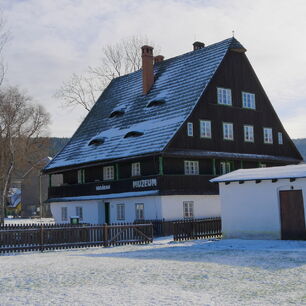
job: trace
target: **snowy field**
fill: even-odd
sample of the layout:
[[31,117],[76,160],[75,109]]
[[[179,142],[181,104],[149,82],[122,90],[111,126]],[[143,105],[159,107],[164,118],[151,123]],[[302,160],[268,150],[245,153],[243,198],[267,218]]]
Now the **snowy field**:
[[229,240],[217,241],[208,241],[202,240],[179,243],[171,242],[170,238],[157,239],[153,244],[147,245],[84,249],[65,251],[57,251],[42,253],[28,253],[0,256],[0,297],[0,305],[162,305],[288,305],[286,304],[306,305],[306,242]]

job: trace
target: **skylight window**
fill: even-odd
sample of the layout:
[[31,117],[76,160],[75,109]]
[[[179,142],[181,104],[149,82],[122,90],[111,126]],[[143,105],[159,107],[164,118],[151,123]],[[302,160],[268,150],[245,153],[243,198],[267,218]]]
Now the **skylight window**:
[[88,146],[92,146],[92,145],[96,146],[100,145],[104,143],[106,139],[105,137],[95,137],[93,138],[89,141]]
[[166,103],[165,99],[156,99],[149,101],[149,103],[147,105],[147,107],[157,106],[162,105]]
[[129,132],[125,134],[124,138],[132,137],[136,137],[141,136],[145,133],[138,131],[129,131]]

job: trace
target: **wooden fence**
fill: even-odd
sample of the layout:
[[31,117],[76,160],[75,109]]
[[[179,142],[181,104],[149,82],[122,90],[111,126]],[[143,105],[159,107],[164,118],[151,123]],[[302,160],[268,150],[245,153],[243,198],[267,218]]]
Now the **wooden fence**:
[[[174,220],[164,220],[160,219],[154,220],[138,220],[133,223],[136,224],[152,224],[153,226],[153,236],[156,237],[167,236],[176,235],[174,234],[178,232],[174,228],[174,224],[180,223],[181,224],[185,224],[180,226],[186,228],[184,229],[188,232],[190,229],[190,222],[196,222],[197,224],[194,228],[195,231],[204,229],[208,229],[211,225],[212,226],[216,224],[211,221],[215,220],[219,222],[220,223],[215,226],[217,226],[217,230],[220,234],[221,236],[221,219],[219,218],[198,218],[200,219]],[[192,239],[194,238],[189,238]]]
[[173,223],[177,221],[178,220],[172,221],[167,221],[159,219],[155,220],[138,220],[133,223],[136,224],[152,224],[153,226],[153,236],[155,237],[168,236],[173,235]]
[[184,220],[173,223],[173,231],[174,241],[177,241],[204,238],[222,238],[221,225],[221,218],[211,218],[199,220]]
[[57,224],[47,225],[35,224],[33,225],[22,225],[18,226],[14,225],[0,226],[0,253],[12,252],[39,251],[59,249],[76,248],[96,246],[108,246],[130,244],[143,244],[153,242],[153,229],[152,224],[122,224],[100,225],[61,225]]

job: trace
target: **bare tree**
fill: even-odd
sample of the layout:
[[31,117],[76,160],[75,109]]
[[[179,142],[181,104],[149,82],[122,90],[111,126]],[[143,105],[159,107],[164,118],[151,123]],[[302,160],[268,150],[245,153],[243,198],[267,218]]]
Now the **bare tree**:
[[62,87],[57,92],[55,96],[62,99],[65,106],[71,107],[80,106],[89,111],[96,101],[98,97],[110,82],[113,79],[122,75],[133,72],[140,69],[142,64],[141,57],[141,46],[147,44],[151,44],[148,39],[140,36],[132,36],[113,45],[106,45],[102,50],[102,57],[99,66],[90,66],[86,72],[80,75],[74,74],[68,82],[63,83]]
[[9,33],[6,27],[6,22],[2,14],[0,14],[0,87],[2,84],[4,79],[6,68],[4,62],[4,60],[2,56],[3,50],[5,46],[8,41],[9,37]]
[[49,115],[41,105],[36,105],[32,104],[32,99],[15,87],[12,87],[0,90],[0,188],[1,194],[0,217],[0,224],[4,222],[5,206],[7,202],[8,194],[13,173],[21,164],[34,162],[34,157],[36,160],[36,154],[41,148],[41,144],[43,133],[47,131],[47,127],[49,123]]

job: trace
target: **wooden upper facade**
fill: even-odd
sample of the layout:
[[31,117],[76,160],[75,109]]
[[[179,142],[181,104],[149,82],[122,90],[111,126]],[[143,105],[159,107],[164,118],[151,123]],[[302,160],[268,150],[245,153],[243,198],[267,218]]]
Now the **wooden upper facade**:
[[[153,190],[158,190],[159,194],[218,194],[218,186],[208,182],[213,177],[240,168],[266,167],[300,163],[302,158],[284,129],[260,83],[242,48],[229,48],[198,99],[189,115],[185,117],[182,123],[173,136],[159,152],[147,152],[145,147],[142,154],[128,154],[122,157],[69,164],[44,170],[47,174],[63,174],[63,185],[49,187],[49,199],[82,196]],[[155,112],[163,111],[164,103],[158,103],[153,106]],[[130,136],[136,141],[144,136],[140,134]]]

